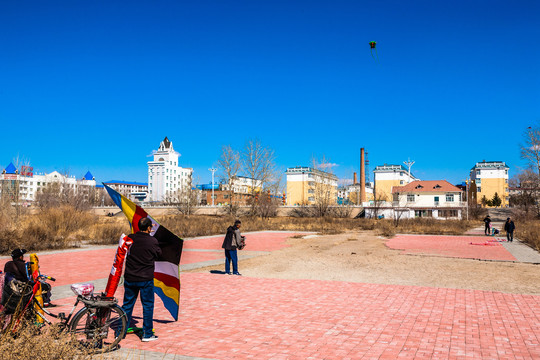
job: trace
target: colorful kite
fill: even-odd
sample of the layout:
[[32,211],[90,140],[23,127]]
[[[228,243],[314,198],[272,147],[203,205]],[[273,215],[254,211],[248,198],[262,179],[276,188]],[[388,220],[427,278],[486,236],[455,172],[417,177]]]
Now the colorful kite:
[[[371,54],[374,59],[378,61],[378,57],[376,47],[376,42],[374,41],[373,41],[369,42],[369,43],[371,51]],[[375,57],[374,55],[375,52]]]
[[[154,291],[161,299],[165,307],[176,321],[178,320],[179,309],[180,287],[179,265],[183,246],[183,240],[161,225],[154,219],[143,209],[105,184],[103,184],[115,204],[120,207],[130,223],[132,234],[138,231],[138,222],[141,218],[146,217],[150,218],[154,224],[152,235],[158,240],[162,253],[162,257],[155,262],[154,281]],[[126,249],[126,244],[121,241],[116,256],[125,257]],[[109,291],[114,287],[113,294],[118,282],[106,285]],[[112,277],[118,276],[118,268],[113,265]],[[123,261],[115,257],[115,264],[120,266]],[[108,281],[114,281],[110,276]]]

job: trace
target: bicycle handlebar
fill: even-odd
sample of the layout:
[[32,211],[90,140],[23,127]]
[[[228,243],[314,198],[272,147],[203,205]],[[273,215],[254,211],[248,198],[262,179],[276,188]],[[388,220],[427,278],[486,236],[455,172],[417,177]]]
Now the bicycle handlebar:
[[44,275],[40,275],[39,278],[54,281],[52,282],[56,281],[56,279],[50,276]]

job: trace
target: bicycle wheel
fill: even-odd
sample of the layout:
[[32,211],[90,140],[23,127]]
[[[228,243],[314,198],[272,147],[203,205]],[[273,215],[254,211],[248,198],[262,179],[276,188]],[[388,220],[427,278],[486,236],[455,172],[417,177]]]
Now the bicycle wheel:
[[86,306],[76,313],[69,327],[70,331],[79,345],[85,350],[91,353],[102,353],[110,351],[116,348],[120,341],[124,338],[127,328],[127,316],[120,306],[115,305],[111,307],[87,308]]

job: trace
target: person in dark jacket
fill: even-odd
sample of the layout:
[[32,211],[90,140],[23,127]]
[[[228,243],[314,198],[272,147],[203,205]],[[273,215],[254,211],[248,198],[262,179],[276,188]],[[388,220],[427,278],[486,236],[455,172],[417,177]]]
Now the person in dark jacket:
[[484,217],[485,229],[485,235],[490,235],[491,230],[490,228],[491,220],[489,215],[487,215],[485,219]]
[[511,219],[509,216],[509,219],[508,217],[504,226],[504,230],[506,231],[507,235],[507,241],[512,242],[513,242],[513,233],[515,229],[515,224]]
[[231,275],[230,268],[230,264],[232,261],[233,273],[231,274],[241,276],[238,270],[238,262],[237,249],[241,246],[242,237],[240,232],[241,222],[240,220],[236,220],[233,226],[228,226],[227,233],[223,242],[222,247],[225,251],[225,272],[229,275]]
[[12,260],[7,262],[4,267],[4,271],[8,277],[10,276],[15,279],[21,281],[27,282],[29,281],[26,263],[24,259],[24,254],[28,251],[25,249],[14,249],[11,254]]
[[126,313],[128,327],[131,326],[132,313],[139,291],[143,310],[143,334],[142,341],[146,342],[159,339],[153,332],[154,290],[154,275],[155,261],[161,257],[161,249],[156,238],[151,236],[153,224],[151,219],[147,218],[141,218],[138,223],[139,230],[137,233],[128,235],[133,241],[126,257],[126,263],[124,277],[124,299],[122,307]]
[[[4,267],[4,273],[6,273],[6,277],[5,279],[6,283],[13,279],[25,282],[29,282],[30,280],[28,265],[24,259],[24,254],[27,253],[27,249],[22,249],[14,249],[11,254],[12,260],[7,262]],[[50,284],[43,282],[41,285],[42,291],[43,307],[53,307],[57,306],[50,302],[51,294],[51,288]]]

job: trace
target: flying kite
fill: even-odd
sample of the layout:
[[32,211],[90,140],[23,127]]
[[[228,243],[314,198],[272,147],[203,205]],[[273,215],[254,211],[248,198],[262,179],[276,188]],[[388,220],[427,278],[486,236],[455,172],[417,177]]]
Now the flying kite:
[[[370,41],[372,42],[369,42],[372,57],[376,60],[378,60],[378,57],[376,47],[376,42],[374,41]],[[375,56],[374,54],[375,52]]]

